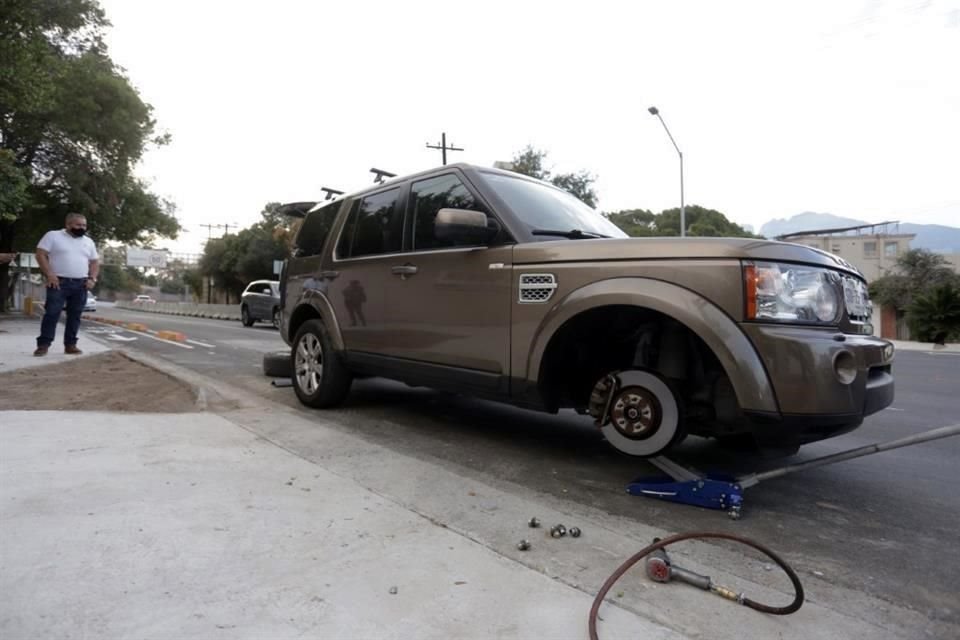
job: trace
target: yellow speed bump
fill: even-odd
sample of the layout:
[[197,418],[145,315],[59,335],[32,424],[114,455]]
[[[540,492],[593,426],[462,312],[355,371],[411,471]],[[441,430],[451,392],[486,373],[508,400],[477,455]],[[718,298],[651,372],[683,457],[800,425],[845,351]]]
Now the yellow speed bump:
[[141,323],[132,322],[124,324],[124,327],[132,331],[147,332],[148,329],[147,326]]
[[161,330],[157,332],[156,336],[161,339],[173,341],[178,342],[185,342],[187,338],[185,334],[175,331]]

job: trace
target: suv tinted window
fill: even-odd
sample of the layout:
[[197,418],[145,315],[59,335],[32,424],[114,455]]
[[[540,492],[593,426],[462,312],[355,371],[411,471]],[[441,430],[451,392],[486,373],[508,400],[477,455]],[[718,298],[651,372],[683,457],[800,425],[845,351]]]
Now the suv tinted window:
[[336,201],[308,214],[302,224],[296,239],[296,246],[295,257],[305,257],[320,254],[334,222],[342,201]]
[[401,210],[396,206],[399,188],[367,196],[352,210],[344,228],[337,252],[339,258],[345,258],[398,252],[402,251],[403,216]]
[[434,223],[438,211],[443,208],[450,208],[483,211],[475,199],[456,175],[448,174],[413,183],[410,196],[410,205],[413,217],[413,227],[414,231],[413,250],[424,250],[435,248],[455,246],[454,242],[437,239],[434,232]]

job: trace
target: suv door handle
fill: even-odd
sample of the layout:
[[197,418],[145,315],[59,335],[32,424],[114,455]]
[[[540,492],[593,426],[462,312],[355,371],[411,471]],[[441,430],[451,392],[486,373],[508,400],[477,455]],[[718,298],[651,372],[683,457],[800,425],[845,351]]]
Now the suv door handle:
[[418,268],[414,265],[406,264],[407,265],[393,266],[391,270],[394,275],[400,275],[401,279],[405,279],[407,276],[414,275],[418,272]]

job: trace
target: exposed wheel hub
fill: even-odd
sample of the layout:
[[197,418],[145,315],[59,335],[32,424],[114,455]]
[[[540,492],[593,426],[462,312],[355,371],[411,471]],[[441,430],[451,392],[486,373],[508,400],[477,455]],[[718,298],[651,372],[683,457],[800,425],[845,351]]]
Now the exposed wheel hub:
[[590,396],[589,412],[595,419],[597,425],[611,445],[626,454],[645,457],[659,455],[683,436],[679,407],[677,399],[668,384],[655,373],[642,370],[628,370],[609,374],[597,382]]
[[619,391],[614,398],[610,411],[610,419],[615,428],[626,437],[633,439],[643,439],[649,437],[655,433],[661,422],[662,412],[655,396],[648,390],[642,387],[629,387]]

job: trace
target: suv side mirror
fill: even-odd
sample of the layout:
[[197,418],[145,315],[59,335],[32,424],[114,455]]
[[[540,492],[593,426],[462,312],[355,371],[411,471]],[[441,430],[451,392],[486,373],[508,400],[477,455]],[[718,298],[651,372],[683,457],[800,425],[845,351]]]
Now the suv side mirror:
[[434,232],[437,239],[458,243],[477,244],[485,244],[491,240],[501,228],[495,221],[488,221],[486,214],[477,211],[448,208],[443,208],[438,211],[434,224]]

